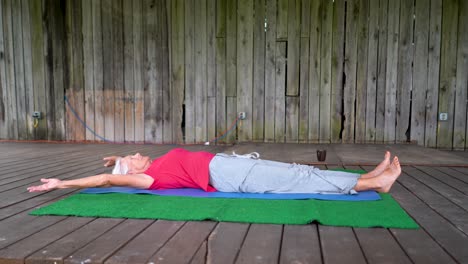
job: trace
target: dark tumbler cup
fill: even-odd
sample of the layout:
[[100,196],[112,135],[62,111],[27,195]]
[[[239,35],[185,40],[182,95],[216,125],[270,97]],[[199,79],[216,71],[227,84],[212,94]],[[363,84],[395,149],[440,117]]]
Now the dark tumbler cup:
[[326,160],[326,150],[317,150],[317,157],[318,161],[322,162]]

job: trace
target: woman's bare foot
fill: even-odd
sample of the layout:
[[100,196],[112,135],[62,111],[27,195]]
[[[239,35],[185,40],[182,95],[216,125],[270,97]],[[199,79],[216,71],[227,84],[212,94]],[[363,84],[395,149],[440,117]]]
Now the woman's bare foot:
[[361,178],[371,178],[377,176],[381,174],[388,168],[390,164],[390,160],[391,154],[389,151],[386,151],[384,156],[384,160],[373,170],[367,173],[362,175]]
[[392,162],[384,172],[376,178],[379,182],[379,188],[376,189],[376,191],[385,193],[389,192],[389,191],[394,183],[400,175],[401,173],[401,168],[398,157],[395,156]]

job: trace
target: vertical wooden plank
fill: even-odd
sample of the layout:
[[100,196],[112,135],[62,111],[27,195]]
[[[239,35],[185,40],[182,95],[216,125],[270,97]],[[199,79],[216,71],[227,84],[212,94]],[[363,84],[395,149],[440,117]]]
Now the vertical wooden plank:
[[66,62],[66,49],[67,45],[66,24],[66,15],[59,2],[50,0],[42,1],[42,12],[37,13],[39,22],[44,16],[46,20],[44,35],[39,37],[44,41],[44,49],[46,52],[46,72],[44,80],[45,90],[44,88],[45,96],[44,100],[38,99],[45,103],[47,115],[48,139],[53,140],[67,140],[66,134],[65,119],[66,119],[64,98],[65,92],[65,88],[69,82],[68,66]]
[[216,137],[215,130],[216,114],[215,116],[216,110],[216,98],[215,96],[214,96],[207,97],[207,141],[212,140]]
[[286,78],[286,42],[276,42],[276,75],[275,108],[275,142],[285,142],[285,110]]
[[309,51],[310,29],[310,21],[311,17],[310,10],[310,0],[303,0],[301,8],[301,22],[300,55],[299,91],[299,113],[298,141],[305,143],[308,141],[308,135],[309,95]]
[[226,58],[227,62],[226,81],[226,96],[231,96],[235,97],[237,94],[237,36],[237,26],[238,0],[227,0],[226,9]]
[[[69,30],[71,30],[67,44],[68,49],[72,49],[69,52],[70,56],[68,61],[70,73],[69,86],[68,84],[71,100],[71,104],[79,117],[83,120],[86,120],[85,111],[85,104],[84,100],[85,92],[84,88],[83,57],[83,47],[82,24],[82,5],[81,1],[70,1],[68,7],[68,12],[67,17],[69,17],[70,25]],[[72,112],[68,114],[67,124],[69,124],[69,139],[79,141],[85,140],[85,127]],[[71,112],[69,108],[67,112]]]
[[345,74],[344,103],[344,125],[342,135],[344,143],[350,143],[354,142],[355,134],[354,135],[355,127],[355,111],[356,89],[357,55],[357,34],[358,20],[360,12],[360,5],[359,0],[347,1],[348,6],[347,7],[348,12],[346,18],[346,35],[345,58],[344,72]]
[[332,45],[331,84],[331,137],[331,143],[337,143],[341,141],[341,137],[343,113],[343,106],[342,102],[343,96],[343,72],[344,52],[345,22],[345,0],[338,0],[334,2],[333,14]]
[[[216,87],[217,85],[216,94],[216,135],[219,136],[227,129],[226,125],[230,125],[226,121],[226,65],[226,49],[225,51],[226,43],[226,38],[221,38],[216,38]],[[222,143],[226,143],[226,138],[224,137],[216,142]],[[233,122],[230,119],[229,122]]]
[[301,4],[299,0],[288,0],[288,14],[287,27],[288,25],[287,34],[287,73],[286,96],[299,96],[299,63],[300,41],[300,32],[301,26],[300,22],[301,8]]
[[226,6],[227,2],[226,0],[222,0],[220,1],[216,1],[216,20],[215,24],[216,28],[216,38],[225,38],[226,36],[226,21],[227,23],[226,15],[226,11],[227,13]]
[[430,0],[417,0],[415,6],[414,51],[413,85],[412,97],[411,120],[411,141],[417,141],[418,145],[424,145],[424,137],[426,105],[426,93],[428,85],[428,48]]
[[102,69],[103,75],[103,88],[104,122],[104,137],[110,141],[114,141],[115,137],[115,110],[114,106],[115,100],[112,71],[112,53],[113,47],[112,36],[113,32],[112,15],[112,0],[102,0],[102,59],[103,65]]
[[413,82],[412,70],[413,64],[413,31],[414,1],[410,0],[401,1],[400,14],[400,24],[399,43],[398,62],[397,85],[397,100],[398,98],[396,116],[397,121],[396,126],[396,138],[397,142],[404,142],[409,141],[410,116],[411,93]]
[[437,138],[437,148],[451,149],[453,145],[453,135],[454,115],[456,75],[457,57],[457,44],[458,22],[458,0],[447,0],[443,2],[442,19],[441,57],[440,64],[439,101],[439,106],[438,113],[447,113],[449,118],[445,121],[438,121]]
[[298,141],[298,128],[299,110],[298,112],[299,106],[299,97],[297,96],[286,96],[285,104],[286,109],[285,110],[286,114],[285,125],[285,130],[286,142],[295,143],[299,142]]
[[277,41],[283,41],[287,39],[288,35],[288,11],[289,1],[291,0],[277,0],[277,8],[276,29],[276,35]]
[[[5,60],[3,55],[0,58],[0,139],[8,139],[8,117],[6,113],[6,108],[8,96],[7,92],[8,90],[7,86],[6,77]],[[3,2],[0,2],[0,50],[1,54],[5,54],[4,36],[3,19],[4,15],[3,10]]]
[[171,69],[172,73],[171,76],[172,80],[171,89],[172,115],[173,133],[173,142],[182,143],[184,139],[183,138],[181,126],[182,124],[182,117],[184,89],[184,77],[185,73],[184,62],[184,38],[185,34],[184,27],[184,0],[179,0],[175,1],[171,1],[171,55]]
[[309,108],[308,131],[309,129],[308,138],[308,142],[317,143],[319,140],[319,126],[320,118],[319,120],[320,110],[320,72],[321,58],[320,54],[321,50],[321,33],[322,29],[321,20],[321,0],[312,0],[311,5],[310,37],[309,56],[309,95]]
[[[31,1],[29,6],[31,18],[31,44],[32,48],[31,52],[32,68],[32,79],[34,88],[34,104],[35,110],[41,112],[43,116],[39,121],[37,126],[35,129],[34,139],[47,139],[46,104],[45,79],[44,44],[44,33],[42,19],[42,1]],[[1,73],[5,73],[5,69],[1,69]],[[0,24],[0,30],[4,29]],[[3,77],[2,79],[2,86],[3,84]],[[0,47],[2,51],[4,50]]]
[[64,72],[64,92],[68,102],[65,109],[65,140],[70,141],[75,139],[75,127],[73,121],[76,119],[73,113],[78,111],[72,111],[71,108],[75,109],[77,102],[77,97],[74,92],[73,85],[73,73],[72,69],[73,65],[73,25],[72,2],[68,0],[65,5],[65,15],[64,19],[65,25],[65,39],[64,52],[65,60],[64,65],[66,68]]
[[195,93],[194,101],[195,121],[195,142],[202,142],[206,140],[207,136],[207,91],[206,87],[207,83],[207,25],[206,0],[198,0],[194,6],[195,24],[195,33],[194,38],[195,48],[195,64],[194,73],[195,87],[194,85]]
[[211,140],[215,138],[216,132],[216,65],[216,4],[217,0],[207,0],[207,7],[206,5],[207,13],[207,85],[206,83],[208,100],[207,103],[207,140]]
[[[244,112],[252,114],[253,74],[253,18],[253,3],[248,0],[238,0],[238,7],[237,54],[237,108],[238,112]],[[238,141],[249,141],[252,137],[252,118],[246,118],[243,122],[243,126],[238,131]]]
[[145,84],[145,93],[144,97],[145,103],[145,142],[160,143],[162,142],[162,109],[161,94],[162,90],[161,83],[161,69],[158,64],[159,60],[159,52],[157,44],[158,38],[158,28],[157,19],[158,5],[153,1],[149,0],[144,2],[144,10],[146,10],[145,17],[145,33],[147,37],[146,40],[146,61]]
[[365,143],[366,123],[365,124],[366,117],[367,77],[368,71],[367,73],[368,48],[369,40],[368,29],[369,7],[369,0],[360,0],[360,8],[358,21],[357,42],[357,54],[356,87],[356,106],[355,129],[355,143]]
[[[235,97],[230,96],[226,97],[226,114],[227,120],[235,120],[237,116],[236,110],[237,104],[237,98]],[[226,137],[227,144],[228,143],[233,143],[236,141],[236,137],[237,135],[236,130],[232,130]],[[243,125],[244,124],[241,120],[238,124],[237,129]]]
[[7,99],[6,109],[5,113],[8,121],[7,122],[8,134],[7,138],[12,139],[18,139],[18,123],[17,119],[16,88],[14,56],[13,26],[12,15],[12,7],[13,5],[11,1],[6,0],[2,3],[3,19],[4,49],[5,65],[6,93],[8,100]]
[[467,121],[468,117],[467,113],[468,93],[468,39],[468,3],[465,1],[459,1],[459,20],[457,52],[457,62],[456,85],[455,98],[454,121],[454,131],[453,148],[456,149],[463,150],[467,144],[468,133]]
[[398,63],[399,29],[399,15],[400,5],[399,1],[389,1],[388,15],[387,48],[386,80],[385,101],[385,113],[384,136],[384,142],[395,142],[396,134],[396,99],[397,85]]
[[[82,0],[83,16],[82,20],[83,22],[82,32],[83,36],[83,49],[84,71],[84,79],[85,101],[85,121],[88,127],[94,130],[95,128],[94,115],[95,117],[95,109],[94,78],[93,74],[94,70],[93,66],[93,36],[92,13],[92,4],[91,0]],[[92,132],[86,129],[85,135],[85,139],[93,141],[95,138]]]
[[[300,92],[301,96],[299,96],[299,118],[298,137],[298,141],[302,143],[308,142],[309,126],[309,66],[308,61],[304,62],[301,62]],[[301,38],[301,56],[309,58],[309,38]]]
[[105,70],[103,67],[103,34],[102,30],[103,24],[101,6],[102,1],[91,1],[92,7],[92,48],[93,56],[92,67],[94,76],[93,81],[95,110],[94,115],[95,124],[94,128],[96,135],[100,135],[94,139],[102,142],[102,137],[106,136],[105,127],[105,105],[110,101],[104,101],[104,82],[103,75]]
[[162,109],[161,116],[163,124],[162,131],[162,142],[167,143],[173,143],[172,131],[172,127],[171,110],[172,106],[170,102],[171,94],[170,84],[169,79],[169,60],[170,58],[168,24],[167,1],[160,1],[159,4],[158,13],[160,37],[160,44],[158,49],[160,50],[161,79],[162,97]]
[[265,113],[264,109],[265,93],[265,36],[266,38],[265,29],[265,0],[255,0],[254,5],[254,24],[253,57],[253,92],[252,125],[253,123],[252,132],[252,140],[257,141],[263,141],[264,137],[264,117]]
[[442,0],[431,0],[429,29],[429,33],[428,72],[428,86],[426,98],[426,116],[425,139],[425,146],[430,147],[435,147],[437,143],[438,100],[439,100],[438,96],[440,72],[441,37],[442,5]]
[[[133,10],[133,5],[131,0],[123,0],[123,13],[122,11],[123,19],[123,66],[123,87],[124,93],[123,97],[124,109],[123,108],[125,122],[124,133],[124,142],[135,142],[135,104],[136,100],[135,93],[135,68],[134,61],[135,63],[134,44],[134,24],[133,26],[134,19],[134,15],[139,16]],[[140,3],[135,3],[136,5]]]
[[13,39],[12,43],[13,47],[13,54],[14,58],[12,61],[14,69],[14,73],[16,94],[16,106],[17,110],[16,117],[17,115],[18,138],[20,140],[24,140],[28,139],[27,128],[27,119],[26,115],[27,111],[26,106],[26,92],[24,80],[25,76],[24,65],[23,32],[22,34],[23,29],[21,7],[21,1],[12,1],[12,7],[11,11],[12,21],[12,33]]
[[125,138],[125,103],[126,99],[124,91],[124,61],[123,54],[124,50],[123,43],[123,13],[128,11],[123,9],[123,4],[122,0],[113,0],[112,5],[112,43],[113,41],[112,50],[112,66],[113,86],[115,90],[115,100],[114,104],[115,116],[114,127],[115,125],[114,140],[117,142],[124,142]]
[[26,117],[27,131],[28,139],[35,139],[35,134],[34,121],[32,117],[32,112],[35,111],[34,98],[34,90],[32,78],[32,60],[31,33],[31,29],[29,7],[29,1],[23,0],[21,3],[21,7],[23,30],[23,38],[24,60],[24,79],[26,98],[25,97],[26,105]]
[[330,143],[331,141],[330,137],[331,125],[330,119],[331,117],[330,111],[331,103],[331,67],[332,45],[333,11],[333,1],[323,0],[322,5],[321,17],[322,23],[321,39],[320,80],[320,121],[319,142],[324,143]]
[[379,34],[377,76],[376,115],[376,123],[375,138],[376,142],[384,142],[385,113],[385,101],[386,79],[387,53],[387,37],[388,23],[387,25],[388,17],[388,0],[380,0],[379,5]]
[[193,10],[195,4],[193,0],[185,1],[185,71],[185,110],[184,114],[185,118],[184,122],[185,126],[185,143],[194,143],[195,139],[195,104],[194,100],[195,92],[194,81],[195,83],[194,69],[195,65],[194,36],[195,32],[194,31],[195,18]]
[[375,127],[376,109],[377,87],[378,52],[379,44],[379,1],[369,1],[369,29],[368,37],[369,35],[367,61],[367,81],[366,102],[365,125],[365,143],[371,143],[375,142]]
[[277,4],[277,0],[267,0],[266,5],[266,17],[267,29],[265,39],[265,108],[265,112],[270,114],[265,114],[264,137],[264,141],[269,142],[273,142],[275,139],[275,115],[271,113],[275,113],[275,101],[276,79],[276,26]]

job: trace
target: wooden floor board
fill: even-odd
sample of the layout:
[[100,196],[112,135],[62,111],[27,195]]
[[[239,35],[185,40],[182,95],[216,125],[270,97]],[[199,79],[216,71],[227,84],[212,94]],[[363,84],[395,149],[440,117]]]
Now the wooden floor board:
[[[77,192],[72,189],[56,190],[45,193],[27,193],[26,187],[38,183],[41,177],[76,178],[101,173],[110,172],[110,168],[104,168],[102,158],[106,156],[119,155],[124,156],[138,152],[156,158],[177,147],[183,147],[189,150],[245,154],[254,151],[259,151],[263,158],[291,162],[316,162],[315,148],[326,148],[330,150],[330,161],[338,161],[345,156],[347,163],[356,165],[345,168],[371,170],[370,166],[360,166],[352,162],[353,145],[328,147],[320,145],[290,144],[266,144],[258,143],[235,145],[212,145],[206,146],[79,144],[56,144],[0,142],[0,165],[3,169],[0,175],[0,263],[166,263],[381,263],[459,263],[468,262],[468,254],[465,249],[468,245],[468,168],[456,167],[404,166],[402,175],[390,193],[400,204],[422,227],[416,230],[373,228],[356,228],[325,226],[314,223],[300,226],[290,225],[268,225],[235,223],[197,222],[180,222],[176,221],[45,216],[38,217],[27,214],[34,208],[46,205]],[[392,151],[405,156],[411,155],[411,161],[420,161],[434,155],[438,151],[407,146],[400,148],[392,145]],[[356,146],[356,153],[361,149],[371,149],[376,153],[383,153],[380,146]],[[322,163],[315,166],[321,169],[332,168],[344,168],[339,164]],[[451,154],[445,151],[442,156],[449,163]],[[422,157],[413,157],[420,152]]]
[[407,174],[428,186],[436,192],[440,194],[459,206],[468,211],[468,196],[464,194],[458,190],[442,182],[419,170],[415,168],[410,167],[405,170]]
[[[398,183],[392,187],[392,195],[402,206],[418,223],[452,258],[459,262],[468,262],[468,251],[465,249],[468,244],[468,237],[461,231],[454,226],[447,220],[438,214],[422,201],[401,185]],[[427,254],[431,254],[433,252],[426,252]]]
[[29,236],[14,244],[4,248],[0,250],[0,263],[6,262],[9,260],[19,260],[22,264],[25,258],[34,252],[61,238],[71,232],[79,228],[93,220],[93,218],[75,217],[70,217],[63,220],[40,231]]
[[283,228],[282,225],[256,224],[251,224],[251,225],[247,233],[243,244],[240,250],[235,263],[276,263],[278,262]]
[[465,174],[453,168],[449,167],[436,167],[435,169],[446,174],[451,176],[463,182],[468,184],[468,174]]
[[106,264],[129,263],[146,263],[162,246],[166,244],[169,239],[185,224],[185,222],[179,221],[170,221],[158,220],[153,223],[126,245],[105,261]]
[[216,228],[214,230],[210,235],[208,241],[208,248],[207,261],[210,263],[234,263],[237,255],[242,245],[246,235],[249,228],[249,224],[241,223],[234,223],[222,222],[217,224]]
[[133,219],[129,220],[126,220],[120,223],[83,247],[74,252],[64,260],[64,263],[102,263],[126,244],[154,221],[155,220],[142,220]]
[[[390,230],[398,242],[414,263],[451,263],[455,260],[438,244],[424,228],[422,228],[417,230],[391,229]],[[400,182],[404,184],[406,188],[411,187],[406,185],[404,181],[406,177],[404,173],[398,180],[399,183],[395,186],[400,189],[400,194],[392,195],[405,209],[404,204],[411,204],[417,198],[409,192],[402,192]],[[361,166],[362,169],[369,171],[375,167],[367,166]],[[402,171],[406,171],[405,166]],[[418,185],[422,188],[424,186]],[[401,195],[402,193],[406,195]]]
[[354,230],[357,238],[360,244],[366,258],[369,263],[411,263],[411,261],[405,252],[387,229],[381,229],[359,228],[355,228]]
[[435,211],[450,222],[460,230],[468,236],[468,211],[458,206],[453,202],[440,194],[434,191],[425,185],[406,174],[399,178],[399,182],[403,185],[416,196]]
[[42,261],[50,263],[63,263],[63,261],[73,253],[88,244],[120,223],[124,221],[124,219],[108,218],[99,218],[91,221],[70,233],[36,251],[28,256],[25,261],[27,263],[38,263]]
[[323,258],[324,263],[367,263],[366,259],[362,251],[359,243],[352,228],[346,227],[323,226],[319,226],[319,233],[320,239]]
[[160,249],[157,253],[150,257],[149,262],[160,263],[188,263],[192,259],[202,243],[206,240],[216,224],[215,222],[188,222],[166,243],[164,247]]
[[318,235],[318,229],[317,224],[312,224],[310,225],[295,226],[293,225],[284,225],[283,236],[281,246],[280,259],[279,263],[322,263],[322,258],[320,250],[320,239]]
[[443,183],[452,187],[452,188],[456,189],[465,194],[468,194],[468,183],[458,179],[452,175],[448,174],[445,173],[430,167],[424,166],[418,166],[414,167],[422,171],[428,175],[429,175]]

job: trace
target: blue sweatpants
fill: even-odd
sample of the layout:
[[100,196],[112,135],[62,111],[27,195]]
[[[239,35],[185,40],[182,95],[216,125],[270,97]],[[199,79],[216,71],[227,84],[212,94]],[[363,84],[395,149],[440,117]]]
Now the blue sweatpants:
[[352,194],[357,192],[353,189],[358,179],[362,175],[353,173],[325,170],[321,170],[312,166],[286,163],[258,159],[254,159],[223,154],[217,154],[210,163],[209,167],[210,175],[210,184],[219,191],[224,192],[272,193],[307,193]]

